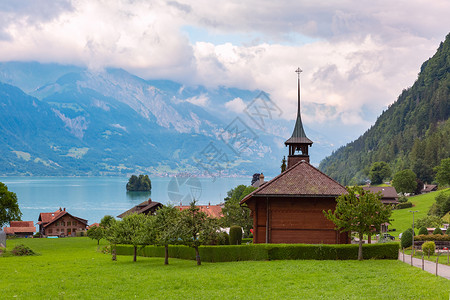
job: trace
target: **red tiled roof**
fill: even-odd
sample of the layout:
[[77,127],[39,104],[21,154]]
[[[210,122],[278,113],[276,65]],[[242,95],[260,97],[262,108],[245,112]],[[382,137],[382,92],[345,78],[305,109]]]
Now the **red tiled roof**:
[[87,220],[77,217],[73,216],[66,211],[60,209],[55,212],[51,213],[40,213],[39,219],[37,224],[41,225],[41,224],[45,227],[46,227],[59,219],[64,215],[68,215],[74,218],[78,221],[82,223],[87,224]]
[[371,191],[373,193],[381,192],[382,196],[382,198],[398,198],[398,196],[397,192],[395,188],[391,186],[385,187],[372,187],[364,186],[363,189],[367,191]]
[[24,233],[32,233],[36,232],[36,227],[32,226],[27,226],[25,227],[4,227],[4,232],[7,234]]
[[162,207],[162,204],[158,202],[153,201],[150,199],[147,200],[135,206],[123,213],[117,216],[118,218],[122,218],[130,214],[137,213],[137,214],[146,213],[150,210],[153,209],[157,209],[158,206]]
[[255,196],[267,196],[274,195],[310,197],[313,196],[338,196],[347,192],[344,186],[343,186],[305,161],[300,161],[292,167],[276,177],[245,197],[241,202],[241,204]]
[[11,221],[10,223],[10,227],[34,227],[34,225],[33,221]]
[[100,224],[98,223],[94,223],[90,225],[85,228],[89,229],[95,226],[96,227],[100,227]]
[[[197,206],[200,210],[201,211],[205,213],[210,217],[215,218],[219,218],[223,217],[222,210],[222,206],[220,205],[197,205]],[[177,208],[181,211],[184,210],[188,209],[190,206],[188,205],[186,206],[174,206]]]

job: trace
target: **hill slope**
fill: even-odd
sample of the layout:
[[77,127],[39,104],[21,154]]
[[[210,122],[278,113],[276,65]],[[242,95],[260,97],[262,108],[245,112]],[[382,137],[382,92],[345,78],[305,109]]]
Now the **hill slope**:
[[403,91],[396,102],[380,115],[375,124],[358,139],[340,148],[321,162],[319,168],[327,174],[343,184],[353,184],[361,182],[367,175],[368,169],[373,162],[380,161],[388,162],[394,172],[408,168],[412,169],[420,179],[430,183],[433,179],[432,168],[440,163],[440,159],[450,157],[450,33],[445,41],[441,43],[435,55],[422,64],[418,78],[413,86]]

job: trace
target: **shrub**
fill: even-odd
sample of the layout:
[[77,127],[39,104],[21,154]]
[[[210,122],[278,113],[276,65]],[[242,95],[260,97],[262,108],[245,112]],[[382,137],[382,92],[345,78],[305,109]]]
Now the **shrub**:
[[450,235],[450,226],[449,226],[446,231],[445,233],[446,235]]
[[401,242],[401,247],[403,248],[407,248],[412,246],[412,240],[413,236],[412,229],[407,229],[402,233]]
[[421,227],[419,230],[418,235],[428,235],[428,231],[426,227]]
[[[304,259],[327,260],[347,260],[352,259],[356,260],[358,256],[358,245],[353,244],[335,245],[321,244],[317,245],[303,244],[252,244],[237,246],[238,245],[220,246],[203,246],[199,247],[199,251],[202,261],[212,262],[246,261],[253,260],[257,261],[266,260],[299,260]],[[399,244],[394,242],[382,244],[363,244],[363,253],[364,259],[398,259],[398,254]],[[169,247],[169,257],[175,258],[195,260],[195,253],[194,249],[186,246],[175,245]],[[164,247],[160,246],[147,246],[144,248],[139,248],[138,255],[149,257],[164,257]],[[129,245],[116,245],[117,255],[133,255],[133,247]]]
[[222,232],[219,236],[219,245],[228,245],[230,244],[230,240],[229,236],[227,232]]
[[230,245],[240,245],[242,241],[242,228],[239,226],[231,226],[230,229],[229,240],[230,238]]
[[434,229],[433,233],[434,235],[438,234],[443,235],[443,234],[442,230],[438,227]]
[[400,196],[398,200],[399,203],[404,203],[408,202],[408,198],[405,196]]
[[35,255],[35,252],[28,247],[22,244],[19,244],[14,247],[11,252],[14,256],[26,256]]
[[432,235],[419,235],[414,237],[415,240],[420,241],[450,241],[450,236],[448,235],[434,234],[430,234]]
[[422,251],[427,255],[429,259],[429,256],[434,254],[435,252],[435,243],[431,241],[426,241],[422,246]]
[[397,204],[396,208],[398,209],[402,209],[409,208],[413,207],[413,206],[412,202],[403,202],[405,203],[401,203]]

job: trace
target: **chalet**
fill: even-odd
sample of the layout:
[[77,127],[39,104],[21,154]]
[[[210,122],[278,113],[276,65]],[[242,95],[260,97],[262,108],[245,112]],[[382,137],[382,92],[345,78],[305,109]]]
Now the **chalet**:
[[87,226],[87,220],[74,216],[68,213],[64,207],[64,209],[60,209],[54,212],[48,213],[40,213],[38,221],[39,228],[39,232],[44,236],[75,236],[77,231],[85,231]]
[[380,187],[364,186],[363,189],[367,191],[369,191],[373,193],[377,193],[379,192],[381,193],[381,197],[380,201],[384,204],[388,204],[392,205],[397,204],[399,203],[398,198],[398,194],[395,188],[395,187],[390,186],[384,187]]
[[[285,143],[289,148],[287,169],[279,175],[267,182],[262,181],[257,189],[242,199],[241,204],[247,204],[251,211],[253,219],[253,243],[303,243],[316,244],[320,243],[331,244],[344,244],[350,242],[348,233],[341,233],[335,229],[335,225],[325,217],[323,211],[334,210],[336,206],[336,198],[342,194],[347,192],[345,187],[317,169],[309,163],[308,149],[313,143],[306,135],[303,128],[300,111],[300,76],[298,78],[298,106],[296,122],[292,136]],[[300,75],[300,68],[296,72]]]
[[[203,212],[208,216],[212,218],[218,218],[216,219],[223,217],[222,211],[223,205],[213,205],[207,204],[209,205],[197,205],[201,212]],[[188,209],[190,207],[189,205],[185,206],[179,205],[181,206],[174,206],[181,211]]]
[[123,213],[117,216],[118,218],[122,218],[130,214],[136,213],[137,214],[144,214],[146,215],[155,213],[155,211],[163,206],[161,203],[153,201],[152,201],[150,197],[149,199],[137,205]]
[[36,227],[34,226],[33,221],[11,221],[10,223],[10,227],[4,227],[4,232],[8,235],[15,235],[20,237],[24,237],[33,236],[33,235],[36,231]]
[[436,186],[438,185],[428,184],[424,184],[424,186],[421,192],[422,194],[424,193],[428,193],[434,191],[436,191],[438,187]]

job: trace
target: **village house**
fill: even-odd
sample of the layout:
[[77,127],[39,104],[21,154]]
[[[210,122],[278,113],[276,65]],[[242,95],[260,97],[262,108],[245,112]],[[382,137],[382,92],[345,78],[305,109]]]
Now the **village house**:
[[[209,217],[218,219],[222,217],[223,217],[222,211],[223,205],[213,205],[207,204],[209,205],[197,205],[201,212],[203,212]],[[188,209],[189,209],[190,206],[188,205],[185,206],[181,205],[179,206],[174,206],[181,211]]]
[[422,194],[427,193],[434,191],[436,191],[438,187],[437,185],[429,184],[424,184],[424,186],[421,192]]
[[86,231],[87,224],[87,220],[74,216],[68,213],[64,207],[64,209],[60,209],[54,212],[48,213],[40,213],[38,221],[39,228],[39,232],[44,236],[75,236],[77,231]]
[[369,191],[373,193],[377,193],[379,192],[381,193],[381,197],[380,201],[384,204],[394,205],[399,203],[398,198],[398,194],[394,186],[379,187],[365,186],[362,188],[366,191]]
[[26,237],[33,236],[33,235],[36,231],[36,227],[34,226],[33,221],[11,221],[10,223],[10,227],[4,227],[4,232],[8,235],[14,235],[20,237]]
[[121,218],[134,213],[139,214],[151,215],[155,213],[157,209],[161,208],[163,206],[161,203],[153,201],[152,201],[150,197],[149,199],[135,206],[121,214],[116,217]]
[[[289,147],[289,152],[286,170],[271,180],[266,182],[260,177],[259,188],[242,199],[241,204],[247,204],[251,211],[253,219],[253,243],[273,243],[344,244],[350,242],[349,233],[341,233],[335,229],[335,225],[325,217],[323,211],[334,210],[336,206],[336,198],[342,194],[347,192],[345,187],[317,169],[309,163],[308,149],[313,143],[306,135],[303,128],[300,111],[300,76],[298,76],[298,102],[297,119],[292,136],[284,144]],[[296,71],[300,75],[301,69]]]

